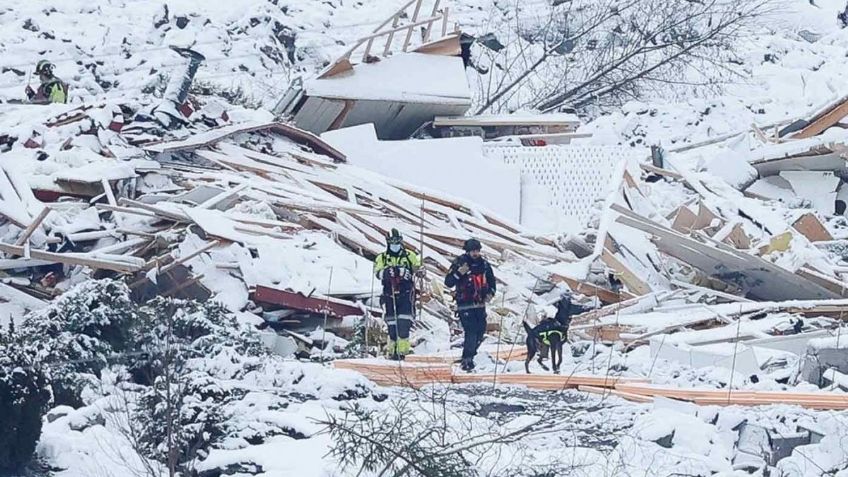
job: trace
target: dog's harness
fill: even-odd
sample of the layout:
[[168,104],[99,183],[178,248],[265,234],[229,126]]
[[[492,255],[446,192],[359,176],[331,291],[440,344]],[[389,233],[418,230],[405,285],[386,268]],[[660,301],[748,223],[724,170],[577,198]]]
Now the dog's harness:
[[560,341],[564,341],[565,335],[562,330],[556,329],[550,330],[537,332],[540,339],[546,346],[550,346],[550,334],[559,334]]

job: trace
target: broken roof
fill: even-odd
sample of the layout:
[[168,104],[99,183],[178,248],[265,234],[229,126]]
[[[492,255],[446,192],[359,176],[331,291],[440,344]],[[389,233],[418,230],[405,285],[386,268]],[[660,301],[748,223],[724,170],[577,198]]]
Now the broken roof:
[[306,95],[328,98],[461,105],[471,106],[471,92],[468,84],[462,59],[458,57],[416,53],[400,53],[372,63],[364,63],[353,65],[352,71],[347,71],[322,79],[312,79],[305,82]]

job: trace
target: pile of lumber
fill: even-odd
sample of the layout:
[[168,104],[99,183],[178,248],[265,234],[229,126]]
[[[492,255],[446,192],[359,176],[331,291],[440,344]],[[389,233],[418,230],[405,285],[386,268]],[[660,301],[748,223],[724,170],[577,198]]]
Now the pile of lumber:
[[554,391],[573,389],[589,393],[606,394],[641,403],[651,402],[656,396],[691,402],[700,405],[721,405],[753,406],[783,404],[823,410],[848,410],[848,394],[831,392],[753,391],[735,390],[675,388],[652,385],[645,378],[578,374],[565,375],[504,373],[500,374],[454,373],[454,367],[436,363],[394,362],[370,359],[362,360],[334,360],[335,368],[357,371],[376,383],[385,386],[400,386],[417,388],[431,384],[482,384],[524,386],[531,389]]
[[[488,354],[496,361],[525,361],[527,354],[527,349],[525,345],[518,346],[510,344],[504,344],[500,349],[490,350],[480,350],[480,352]],[[406,362],[413,363],[450,364],[459,362],[461,357],[459,352],[454,353],[442,354],[413,354],[406,357]]]
[[534,389],[554,391],[577,388],[581,386],[589,386],[607,388],[613,387],[620,383],[643,383],[648,381],[641,378],[629,378],[613,376],[572,374],[568,375],[538,374],[488,374],[470,373],[468,374],[457,374],[453,376],[453,382],[458,384],[481,383],[508,385],[519,385]]
[[335,360],[333,363],[336,368],[354,370],[364,375],[369,379],[379,385],[386,386],[399,386],[417,388],[431,384],[452,382],[452,370],[450,366],[430,365],[426,364],[405,363],[401,365],[397,363],[387,363],[377,360]]
[[423,385],[436,383],[449,384],[468,384],[477,383],[525,386],[532,389],[555,391],[576,388],[583,386],[610,388],[622,383],[647,383],[645,379],[639,378],[574,374],[569,375],[505,374],[454,373],[454,367],[439,363],[388,361],[369,359],[347,359],[333,361],[335,367],[357,371],[378,384],[388,386],[398,386],[419,387]]
[[725,406],[730,405],[751,406],[784,404],[789,405],[796,405],[810,409],[843,410],[848,409],[848,394],[832,392],[813,392],[809,393],[786,391],[756,391],[705,389],[691,389],[663,387],[637,383],[617,383],[614,390],[634,396],[651,397],[658,396],[692,402],[701,405],[718,405]]

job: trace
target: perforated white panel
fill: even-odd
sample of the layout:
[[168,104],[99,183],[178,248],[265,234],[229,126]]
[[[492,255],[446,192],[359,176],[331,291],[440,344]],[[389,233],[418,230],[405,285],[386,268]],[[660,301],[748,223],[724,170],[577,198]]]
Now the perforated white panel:
[[501,159],[505,164],[518,166],[522,174],[528,176],[538,185],[542,186],[547,192],[549,204],[557,209],[564,215],[573,217],[583,223],[588,218],[596,201],[603,198],[607,192],[617,165],[633,153],[631,149],[612,146],[586,146],[556,145],[541,147],[519,147],[488,146],[485,152],[488,157]]

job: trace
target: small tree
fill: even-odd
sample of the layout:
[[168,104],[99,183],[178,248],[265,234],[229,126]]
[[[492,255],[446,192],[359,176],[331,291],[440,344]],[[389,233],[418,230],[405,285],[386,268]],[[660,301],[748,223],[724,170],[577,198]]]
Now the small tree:
[[50,400],[50,392],[46,376],[34,365],[34,361],[23,345],[23,341],[11,329],[9,333],[3,333],[0,329],[0,431],[0,476],[20,469],[30,462],[40,435],[42,423],[41,418]]
[[[140,320],[134,328],[134,340],[141,349],[149,352],[144,358],[134,360],[131,366],[135,377],[143,376],[143,384],[149,385],[140,396],[131,422],[139,425],[138,442],[140,452],[164,463],[170,476],[190,472],[196,459],[204,456],[213,443],[226,434],[227,415],[221,410],[229,402],[242,396],[239,392],[224,387],[204,370],[203,361],[219,358],[223,361],[232,356],[259,356],[265,351],[256,337],[247,333],[221,304],[158,298],[140,310]],[[248,371],[239,363],[232,363],[239,373]]]
[[27,344],[33,355],[48,373],[54,397],[54,405],[68,405],[79,407],[82,403],[79,394],[90,376],[99,377],[101,371],[116,354],[129,351],[132,344],[129,339],[131,327],[138,321],[137,307],[130,299],[129,290],[125,284],[111,280],[93,280],[82,284],[68,291],[46,308],[29,314],[20,327],[20,340]]

